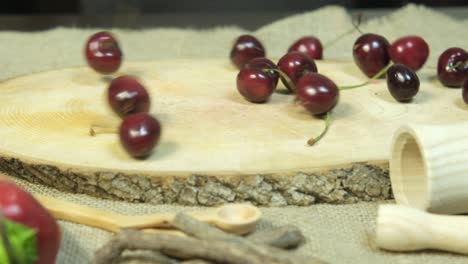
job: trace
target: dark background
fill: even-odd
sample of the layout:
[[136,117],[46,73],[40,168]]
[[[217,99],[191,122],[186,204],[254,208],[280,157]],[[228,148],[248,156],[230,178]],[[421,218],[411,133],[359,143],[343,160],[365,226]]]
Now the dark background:
[[[199,12],[252,12],[256,11],[267,12],[292,12],[312,9],[329,4],[338,4],[350,8],[379,8],[398,7],[410,2],[401,0],[392,1],[352,0],[114,0],[31,0],[27,1],[15,0],[2,0],[0,6],[0,14],[81,14],[85,15],[92,14],[110,14],[132,12],[148,13]],[[431,6],[447,6],[468,5],[468,0],[419,0],[421,1],[410,1],[414,3],[419,3]]]
[[440,11],[460,19],[468,19],[468,0],[416,0],[412,1],[402,0],[391,1],[381,0],[26,0],[0,0],[0,30],[16,30],[25,31],[44,30],[59,26],[74,27],[115,27],[137,29],[152,27],[178,27],[207,28],[216,26],[233,25],[239,26],[249,30],[254,30],[261,26],[292,14],[309,11],[327,5],[340,5],[346,7],[352,15],[358,13],[369,19],[387,14],[394,9],[401,7],[409,3],[422,4],[436,8]]

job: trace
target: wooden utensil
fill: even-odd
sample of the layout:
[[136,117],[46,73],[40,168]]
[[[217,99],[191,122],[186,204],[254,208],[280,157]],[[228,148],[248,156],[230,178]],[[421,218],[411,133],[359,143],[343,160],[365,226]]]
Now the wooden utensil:
[[[156,214],[135,216],[125,215],[95,209],[41,195],[35,195],[36,199],[58,219],[86,225],[99,228],[113,232],[117,232],[125,228],[130,228],[143,229],[161,227],[172,227],[171,223],[176,214]],[[213,224],[225,231],[236,234],[245,234],[254,230],[261,216],[260,210],[255,206],[248,204],[227,204],[217,208],[206,209],[208,210],[186,212],[190,215],[201,221]]]
[[390,163],[390,175],[393,192],[397,203],[429,211],[434,213],[449,214],[468,213],[468,123],[459,123],[452,125],[431,126],[425,125],[410,125],[402,127],[397,131],[393,140]]
[[375,241],[378,247],[388,250],[395,251],[410,251],[426,249],[436,249],[464,254],[468,254],[468,216],[453,216],[435,215],[416,209],[399,205],[381,205],[379,209],[377,223],[377,228]]

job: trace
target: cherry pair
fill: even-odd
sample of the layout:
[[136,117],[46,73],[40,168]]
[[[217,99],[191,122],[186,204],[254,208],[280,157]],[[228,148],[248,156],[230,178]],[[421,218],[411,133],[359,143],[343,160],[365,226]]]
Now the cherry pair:
[[414,71],[419,70],[425,63],[429,55],[429,46],[420,36],[408,36],[400,38],[390,45],[388,41],[385,37],[375,34],[368,33],[360,36],[355,42],[353,46],[353,57],[355,62],[362,72],[369,77],[373,77],[390,63],[390,60],[397,64],[401,64],[405,65]]
[[[230,53],[230,58],[232,63],[237,66],[237,68],[241,69],[250,61],[255,58],[266,57],[266,53],[265,49],[263,45],[258,39],[251,35],[240,35],[235,41]],[[319,39],[313,36],[307,36],[301,38],[296,41],[289,47],[288,52],[296,51],[306,53],[310,58],[315,59],[322,59],[323,48],[321,43]]]
[[[108,88],[107,98],[110,106],[123,120],[119,127],[119,135],[121,144],[128,153],[135,158],[145,158],[149,156],[159,140],[161,132],[161,127],[159,121],[147,113],[150,108],[150,98],[148,93],[144,86],[134,77],[130,76],[121,76],[112,80]],[[122,59],[122,54],[117,41],[109,32],[99,32],[90,37],[85,47],[85,55],[89,66],[98,72],[104,74],[110,74],[115,72],[119,69]]]
[[237,76],[237,88],[241,95],[247,100],[256,103],[262,103],[268,100],[275,89],[280,76],[283,83],[290,91],[294,91],[299,102],[311,113],[315,115],[319,115],[328,112],[336,105],[338,98],[338,88],[333,82],[324,76],[317,73],[317,68],[315,62],[308,55],[301,52],[289,52],[280,59],[277,66],[270,60],[266,58],[254,58],[241,69]]

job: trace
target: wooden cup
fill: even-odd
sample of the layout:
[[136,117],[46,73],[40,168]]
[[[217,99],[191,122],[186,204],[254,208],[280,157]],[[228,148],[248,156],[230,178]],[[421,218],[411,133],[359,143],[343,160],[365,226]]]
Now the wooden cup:
[[395,134],[392,145],[390,163],[390,175],[393,192],[397,203],[439,214],[451,214],[468,213],[468,123],[460,123],[453,125],[434,126],[424,125],[409,125],[401,127]]

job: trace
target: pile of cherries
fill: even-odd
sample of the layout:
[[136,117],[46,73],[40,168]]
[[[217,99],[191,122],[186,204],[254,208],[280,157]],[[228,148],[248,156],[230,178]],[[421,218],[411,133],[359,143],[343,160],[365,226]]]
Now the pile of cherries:
[[[161,132],[161,126],[158,120],[149,114],[150,104],[150,97],[145,87],[135,77],[124,75],[113,79],[108,87],[107,94],[108,103],[115,113],[123,119],[118,129],[121,144],[128,153],[135,158],[145,158],[149,156],[159,140]],[[107,75],[115,73],[120,67],[122,60],[122,52],[115,37],[111,34],[107,32],[98,32],[90,37],[85,46],[85,56],[90,67],[99,73]],[[96,134],[96,131],[91,132]]]
[[[254,103],[262,103],[268,101],[277,86],[279,79],[290,92],[295,94],[297,102],[313,115],[321,117],[325,116],[326,125],[322,132],[308,141],[308,145],[313,145],[325,135],[331,123],[330,111],[338,104],[340,91],[359,87],[369,84],[371,80],[386,76],[388,91],[398,102],[409,102],[418,93],[420,82],[416,72],[426,63],[429,53],[429,45],[420,36],[408,36],[400,38],[391,44],[382,36],[370,33],[361,35],[353,44],[353,58],[359,69],[371,79],[361,84],[349,86],[338,86],[330,79],[319,73],[315,61],[323,58],[323,46],[318,38],[311,36],[302,37],[292,44],[285,55],[276,64],[267,58],[264,45],[252,35],[243,35],[237,38],[230,53],[231,60],[240,70],[237,76],[237,90],[247,100]],[[110,107],[123,119],[119,127],[120,142],[126,151],[135,158],[144,158],[149,156],[159,140],[161,132],[160,122],[148,113],[150,106],[150,97],[146,89],[135,77],[123,75],[113,79],[108,87],[107,96]],[[85,56],[90,67],[99,73],[107,75],[114,74],[120,67],[123,55],[116,38],[107,32],[99,32],[89,38],[85,47]],[[437,74],[441,83],[448,87],[463,87],[463,99],[468,105],[468,52],[460,48],[453,47],[446,50],[439,56]]]
[[[360,36],[353,45],[353,58],[359,69],[370,79],[364,83],[350,86],[338,86],[330,79],[318,72],[314,59],[323,59],[323,47],[319,39],[313,36],[307,36],[299,39],[292,44],[287,52],[276,64],[265,57],[265,49],[261,42],[252,35],[243,35],[237,38],[230,53],[230,59],[240,70],[237,76],[237,88],[240,94],[247,100],[254,103],[262,103],[267,101],[273,93],[280,77],[285,87],[296,95],[296,100],[310,113],[317,116],[326,116],[326,126],[320,135],[309,140],[307,144],[312,145],[322,138],[329,128],[330,122],[330,111],[337,105],[340,91],[359,87],[369,84],[371,80],[386,76],[388,90],[395,100],[402,102],[410,102],[419,90],[420,82],[416,72],[423,67],[429,55],[429,46],[424,39],[418,36],[406,36],[399,39],[390,44],[385,37],[375,34],[368,33]],[[438,61],[437,74],[441,83],[448,87],[459,87],[463,85],[463,99],[468,105],[468,53],[460,48],[449,48],[441,54]]]

